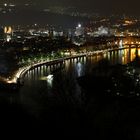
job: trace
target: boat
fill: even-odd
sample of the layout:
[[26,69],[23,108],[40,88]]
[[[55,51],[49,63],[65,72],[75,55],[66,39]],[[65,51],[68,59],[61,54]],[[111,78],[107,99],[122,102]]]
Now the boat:
[[52,80],[53,79],[53,75],[51,74],[44,76],[40,78],[40,80],[45,81]]

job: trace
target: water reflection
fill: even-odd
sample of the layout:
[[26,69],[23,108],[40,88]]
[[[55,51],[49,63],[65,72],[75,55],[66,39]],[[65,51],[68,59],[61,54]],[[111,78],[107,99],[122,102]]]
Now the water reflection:
[[[131,61],[133,61],[136,56],[136,48],[131,48],[133,49],[127,49],[115,51],[111,51],[106,53],[92,56],[88,57],[77,58],[68,60],[65,61],[65,68],[64,68],[66,73],[68,73],[74,69],[76,70],[75,73],[78,77],[82,76],[85,72],[89,72],[92,67],[94,67],[95,63],[104,58],[108,59],[112,64],[126,64],[130,62]],[[49,74],[56,68],[54,67],[58,68],[60,66],[48,66],[44,65],[44,66],[39,67],[27,72],[25,79],[31,83],[32,80],[36,80],[36,81],[41,77],[47,74]],[[138,47],[138,56],[140,56],[140,50]]]
[[[20,97],[19,101],[25,106],[27,110],[32,110],[32,112],[39,114],[39,108],[43,108],[47,106],[51,103],[54,104],[54,102],[69,102],[72,104],[83,104],[85,100],[80,87],[79,86],[77,82],[77,77],[84,76],[84,75],[89,73],[89,74],[93,72],[93,68],[96,67],[98,61],[104,58],[108,59],[109,60],[111,64],[126,64],[133,60],[136,56],[136,48],[132,48],[134,49],[127,49],[115,51],[113,51],[102,54],[86,57],[82,57],[78,59],[74,59],[66,60],[63,67],[62,68],[58,65],[54,66],[47,66],[45,65],[38,68],[36,68],[28,72],[25,77],[25,84],[22,88],[20,92],[21,99]],[[54,69],[55,71],[52,79],[48,81],[40,80],[41,77],[44,77],[51,73]],[[140,50],[138,47],[138,54],[140,57]],[[37,106],[39,106],[38,110]],[[52,100],[53,97],[53,102]]]
[[[131,48],[133,49],[127,49],[115,51],[111,51],[109,52],[105,55],[104,56],[103,58],[107,58],[112,64],[118,64],[116,63],[122,64],[126,64],[134,60],[136,56],[136,48]],[[140,56],[140,48],[138,48],[138,56]]]
[[119,44],[119,48],[122,48],[123,46],[123,40],[120,40]]
[[48,75],[47,78],[47,82],[50,87],[52,87],[53,81],[53,75]]
[[[83,124],[83,122],[88,123],[93,126],[95,126],[95,131],[91,132],[96,132],[97,128],[101,130],[101,128],[104,135],[107,132],[109,132],[108,136],[110,136],[110,131],[112,134],[112,128],[114,128],[117,121],[118,127],[113,131],[117,130],[114,134],[118,135],[118,131],[123,132],[121,131],[125,129],[122,127],[120,127],[122,123],[126,122],[126,125],[132,127],[132,123],[135,122],[136,125],[140,125],[138,123],[140,116],[136,114],[139,112],[139,101],[135,103],[128,100],[119,102],[117,100],[113,100],[109,101],[103,98],[98,101],[94,99],[90,100],[91,107],[90,105],[85,106],[85,102],[86,96],[82,90],[77,82],[77,77],[87,74],[93,73],[93,68],[96,67],[98,61],[104,58],[108,59],[113,65],[118,63],[125,64],[135,59],[136,53],[136,49],[124,49],[126,50],[113,51],[103,54],[96,55],[87,57],[84,57],[77,59],[66,60],[63,68],[59,65],[53,66],[47,66],[45,65],[34,69],[28,72],[25,77],[25,85],[23,86],[15,99],[13,97],[9,99],[10,101],[10,107],[13,102],[18,102],[19,106],[23,106],[19,109],[23,108],[29,114],[31,114],[31,119],[35,117],[35,126],[37,119],[42,121],[45,127],[49,127],[45,121],[50,121],[51,126],[53,126],[53,130],[55,129],[54,126],[59,126],[63,125],[62,127],[68,130],[69,126],[75,127],[77,122],[81,119],[81,121],[76,125],[80,127],[83,126],[80,130],[87,129],[87,125]],[[49,81],[46,80],[48,74],[52,74],[53,71],[53,78]],[[8,114],[6,121],[10,119],[11,114]],[[138,54],[140,57],[140,49],[138,49]],[[44,76],[44,80],[39,79]],[[68,122],[73,124],[68,126]],[[11,118],[11,122],[15,122]],[[134,119],[137,118],[138,122]],[[55,125],[52,125],[53,121]],[[101,133],[97,133],[98,136]],[[72,128],[69,132],[71,133]],[[139,93],[136,94],[139,96]],[[78,111],[76,110],[78,107]],[[19,122],[21,122],[22,118]],[[72,118],[71,120],[68,118]]]
[[76,68],[78,76],[78,77],[82,76],[82,68],[83,70],[81,62],[77,62],[76,64]]

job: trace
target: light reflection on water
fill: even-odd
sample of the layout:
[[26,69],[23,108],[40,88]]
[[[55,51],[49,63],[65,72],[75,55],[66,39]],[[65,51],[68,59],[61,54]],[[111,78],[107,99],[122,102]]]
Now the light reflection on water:
[[[25,78],[25,84],[22,88],[20,92],[19,101],[22,104],[31,112],[37,114],[43,109],[41,108],[47,108],[50,104],[55,104],[55,102],[69,102],[73,104],[82,104],[84,101],[84,97],[83,97],[81,89],[78,84],[76,78],[92,72],[93,67],[95,67],[97,62],[103,58],[107,58],[110,62],[112,64],[118,64],[116,63],[122,64],[126,64],[134,59],[136,55],[136,49],[126,49],[124,50],[114,51],[106,53],[107,54],[102,54],[95,56],[85,57],[76,59],[68,60],[65,61],[64,68],[61,68],[53,73],[54,76],[52,82],[51,80],[51,84],[48,82],[43,80],[42,82],[40,79],[41,77],[46,76],[49,72],[50,74],[53,67],[47,66],[49,67],[45,66],[40,67],[28,72]],[[138,55],[140,56],[140,48],[138,51]]]

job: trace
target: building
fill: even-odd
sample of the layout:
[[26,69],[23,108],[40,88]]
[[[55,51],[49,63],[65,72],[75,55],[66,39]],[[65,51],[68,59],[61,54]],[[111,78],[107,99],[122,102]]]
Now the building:
[[4,33],[5,39],[8,43],[12,38],[13,34],[13,30],[11,26],[7,27],[8,26],[4,27]]
[[83,36],[84,34],[84,29],[81,24],[77,24],[79,25],[77,26],[75,32],[75,36]]

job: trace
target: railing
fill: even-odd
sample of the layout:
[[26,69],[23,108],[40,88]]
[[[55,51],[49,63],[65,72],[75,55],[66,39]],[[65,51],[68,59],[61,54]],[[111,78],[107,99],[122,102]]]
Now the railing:
[[[96,54],[105,52],[105,50],[100,51],[92,52],[91,52],[79,54],[75,55],[62,58],[55,59],[53,60],[40,62],[35,64],[30,64],[32,65],[28,66],[20,69],[24,69],[22,71],[16,72],[18,73],[17,76],[15,77],[22,79],[23,79],[26,73],[33,68],[38,67],[44,65],[52,65],[52,61],[54,66],[54,64],[56,64],[61,63],[69,59],[79,58],[80,57],[84,57]],[[107,53],[107,50],[106,51]],[[19,73],[20,72],[20,75]]]
[[[117,50],[127,49],[131,47],[125,47],[121,48],[116,48],[103,50],[90,52],[84,53],[79,53],[79,54],[66,57],[62,58],[55,59],[48,61],[49,60],[40,62],[34,64],[30,63],[32,64],[30,66],[26,66],[19,69],[13,77],[13,79],[9,80],[7,80],[7,83],[16,83],[18,79],[23,79],[26,73],[30,70],[43,65],[52,65],[60,63],[65,61],[69,59],[73,59],[75,58],[87,56],[91,56],[96,54],[97,55],[100,53],[104,53],[112,51]],[[137,47],[133,47],[131,48],[135,48]]]

